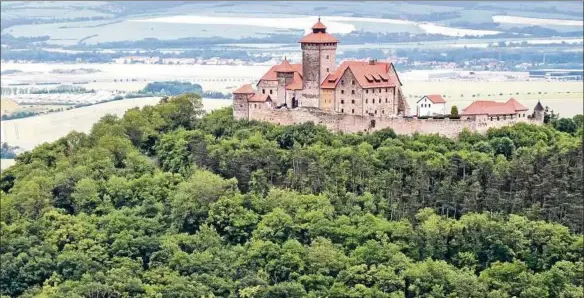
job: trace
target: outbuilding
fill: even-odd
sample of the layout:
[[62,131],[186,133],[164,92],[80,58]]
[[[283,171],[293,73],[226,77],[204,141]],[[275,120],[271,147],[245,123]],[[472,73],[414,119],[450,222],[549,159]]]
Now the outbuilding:
[[421,99],[417,101],[417,116],[425,116],[444,115],[446,114],[445,105],[446,101],[439,95],[433,94],[435,95],[424,95]]

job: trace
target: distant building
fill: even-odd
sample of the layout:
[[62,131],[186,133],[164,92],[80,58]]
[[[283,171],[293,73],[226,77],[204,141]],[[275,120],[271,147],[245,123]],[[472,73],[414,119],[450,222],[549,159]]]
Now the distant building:
[[435,95],[428,95],[424,96],[416,102],[417,108],[417,116],[427,116],[442,115],[446,114],[445,105],[446,101],[439,95],[433,94]]
[[529,70],[529,77],[532,78],[555,79],[560,80],[582,80],[583,76],[584,70],[580,69],[542,69],[538,70]]

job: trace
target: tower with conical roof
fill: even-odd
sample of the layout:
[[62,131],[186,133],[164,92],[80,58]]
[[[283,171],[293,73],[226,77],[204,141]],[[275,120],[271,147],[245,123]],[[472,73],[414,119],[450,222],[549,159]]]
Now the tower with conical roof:
[[536,121],[541,122],[543,123],[544,121],[545,114],[545,110],[539,100],[538,101],[538,102],[534,108],[533,117]]
[[335,37],[326,32],[327,28],[319,19],[312,27],[312,33],[305,36],[300,40],[302,51],[302,64],[303,86],[302,97],[300,100],[300,106],[319,107],[320,89],[320,85],[327,75],[335,70],[336,64],[336,52],[338,41]]

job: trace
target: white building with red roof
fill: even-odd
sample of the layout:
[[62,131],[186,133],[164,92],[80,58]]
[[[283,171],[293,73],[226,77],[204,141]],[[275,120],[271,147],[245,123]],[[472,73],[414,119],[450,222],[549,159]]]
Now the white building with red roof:
[[445,115],[446,113],[446,102],[442,96],[435,94],[430,95],[426,95],[417,101],[416,106],[418,116],[424,116]]
[[266,103],[262,108],[270,107],[275,109],[307,107],[340,114],[380,117],[387,117],[409,114],[409,107],[401,90],[402,84],[392,63],[372,60],[368,62],[356,61],[345,61],[337,67],[336,62],[336,52],[338,39],[326,32],[326,27],[320,20],[312,27],[312,32],[304,37],[299,41],[302,51],[302,63],[292,64],[285,58],[281,63],[270,68],[267,73],[262,76],[254,89],[250,86],[240,88],[234,92],[234,116],[239,119],[248,119],[253,118],[253,111],[259,107],[258,103],[264,99]]

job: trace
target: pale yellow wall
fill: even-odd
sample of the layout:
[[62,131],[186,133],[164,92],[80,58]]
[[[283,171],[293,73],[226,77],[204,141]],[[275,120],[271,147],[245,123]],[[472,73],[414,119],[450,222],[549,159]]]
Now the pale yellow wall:
[[320,109],[325,110],[333,110],[334,108],[334,89],[321,89],[320,98]]

